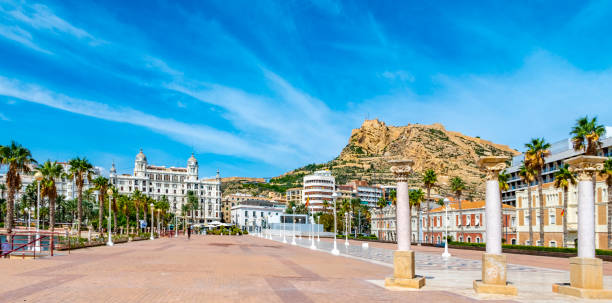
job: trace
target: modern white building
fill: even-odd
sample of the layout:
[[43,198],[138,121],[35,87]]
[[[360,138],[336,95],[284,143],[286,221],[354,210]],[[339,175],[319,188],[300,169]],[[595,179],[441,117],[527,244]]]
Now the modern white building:
[[[569,138],[551,144],[549,156],[545,158],[545,166],[542,172],[543,184],[553,183],[554,179],[554,175],[563,165],[565,160],[584,153],[581,151],[574,151],[571,138]],[[502,192],[502,203],[517,207],[517,193],[526,189],[527,184],[521,180],[519,173],[519,169],[523,162],[524,158],[524,153],[523,154],[513,157],[511,166],[505,172],[510,175],[510,179],[508,180],[509,190]],[[608,157],[612,156],[612,127],[606,127],[606,137],[601,139],[601,147],[598,151],[598,155]],[[531,187],[537,185],[537,179],[531,183]]]
[[199,209],[195,211],[195,218],[200,223],[207,223],[221,220],[221,181],[218,170],[215,178],[205,179],[199,179],[198,163],[193,154],[187,161],[187,167],[170,167],[149,165],[144,154],[141,149],[136,156],[133,174],[117,174],[114,163],[110,170],[110,182],[118,189],[119,193],[129,195],[138,190],[144,194],[157,200],[164,196],[168,198],[171,210],[178,214],[181,212],[182,205],[187,202],[187,194],[191,190],[199,200]]
[[324,200],[331,205],[333,204],[333,200],[332,196],[335,189],[335,178],[332,176],[330,171],[323,170],[321,171],[317,171],[310,175],[304,176],[303,181],[302,203],[306,203],[308,199],[310,211],[315,212],[323,211],[324,207]]
[[231,216],[232,220],[231,223],[242,229],[245,229],[250,232],[255,230],[259,230],[264,227],[268,226],[269,224],[280,223],[281,217],[284,213],[285,207],[283,204],[275,203],[270,201],[253,199],[240,202],[240,204],[231,207]]

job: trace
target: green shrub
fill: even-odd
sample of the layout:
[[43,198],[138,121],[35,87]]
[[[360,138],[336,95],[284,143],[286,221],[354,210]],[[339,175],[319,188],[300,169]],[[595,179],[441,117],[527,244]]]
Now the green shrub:
[[[502,248],[510,249],[527,250],[537,251],[558,252],[564,253],[577,254],[577,249],[575,248],[551,247],[537,246],[519,245],[503,244]],[[455,242],[449,241],[450,245],[464,246],[475,247],[486,247],[486,243],[477,243]],[[608,250],[596,249],[596,255],[612,255],[612,250]]]

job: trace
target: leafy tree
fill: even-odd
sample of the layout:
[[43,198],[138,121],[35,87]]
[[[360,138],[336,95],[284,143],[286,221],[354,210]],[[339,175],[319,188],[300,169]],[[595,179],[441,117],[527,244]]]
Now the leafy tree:
[[137,229],[140,229],[140,210],[142,206],[145,202],[145,196],[137,189],[131,194],[132,203],[135,209]]
[[543,184],[542,172],[545,166],[545,157],[550,155],[549,149],[551,145],[546,142],[544,138],[533,138],[531,142],[524,144],[527,149],[525,156],[525,164],[531,167],[536,173],[538,184],[538,191],[540,208],[539,211],[540,215],[539,230],[540,241],[543,247],[544,241],[544,198],[542,186]]
[[431,232],[430,210],[429,203],[431,202],[431,198],[430,191],[431,193],[431,188],[436,185],[437,180],[437,176],[436,172],[432,169],[427,169],[424,173],[422,181],[425,188],[426,188],[427,194],[427,201],[426,205],[427,217],[427,228],[429,236],[432,244],[433,242],[433,238]]
[[83,201],[82,197],[84,184],[85,180],[91,181],[92,176],[93,172],[93,165],[85,158],[76,157],[68,161],[69,166],[70,164],[69,174],[68,178],[74,179],[77,187],[78,196],[77,213],[77,232],[80,238],[80,233],[82,221],[83,209]]
[[519,167],[519,171],[518,173],[521,178],[527,185],[527,189],[528,215],[529,239],[530,245],[533,245],[533,224],[532,217],[533,213],[532,206],[531,183],[535,180],[535,174],[534,170],[530,167],[524,164]]
[[198,199],[194,192],[192,191],[188,191],[187,194],[187,201],[188,207],[191,212],[192,216],[192,222],[195,222],[195,210],[199,209],[198,208]]
[[0,165],[4,165],[9,166],[6,175],[6,185],[8,188],[7,207],[5,225],[8,236],[8,241],[10,241],[14,220],[14,206],[15,196],[21,186],[21,174],[23,173],[28,174],[31,170],[30,165],[34,164],[37,162],[33,159],[30,151],[17,143],[13,141],[10,145],[4,146],[0,146]]
[[380,197],[376,204],[377,208],[381,210],[387,205],[387,201],[382,197]]
[[564,197],[563,200],[563,214],[562,218],[563,230],[563,247],[567,247],[568,232],[567,227],[568,196],[568,191],[570,184],[574,185],[577,183],[575,175],[569,170],[569,165],[565,164],[564,166],[560,167],[558,171],[554,175],[554,186],[557,188],[562,188]]
[[118,195],[118,207],[119,209],[125,217],[126,219],[126,233],[129,234],[129,221],[130,213],[133,207],[133,201],[129,196],[125,195]]
[[55,223],[55,208],[57,196],[56,180],[62,177],[63,171],[63,166],[55,161],[53,163],[49,160],[44,163],[45,164],[39,166],[37,170],[41,172],[43,179],[41,182],[41,196],[49,198],[49,219],[50,231],[53,232]]

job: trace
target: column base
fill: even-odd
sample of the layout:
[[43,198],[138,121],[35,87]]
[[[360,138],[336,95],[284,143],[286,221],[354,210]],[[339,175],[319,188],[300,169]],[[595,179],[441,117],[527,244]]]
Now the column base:
[[385,287],[388,288],[410,288],[419,289],[425,286],[425,278],[423,277],[416,276],[413,278],[399,278],[389,277],[385,279]]
[[601,259],[595,258],[588,258],[574,257],[570,259],[570,283],[565,283],[553,284],[553,292],[584,298],[601,299],[612,299],[612,290],[607,290],[603,289],[603,264]]
[[590,289],[574,287],[570,286],[569,283],[560,283],[556,284],[553,284],[552,289],[553,292],[566,295],[582,298],[595,299],[612,299],[612,290],[600,289]]
[[389,277],[385,279],[385,287],[390,288],[413,288],[418,289],[425,286],[425,277],[420,277],[415,275],[415,252],[410,250],[408,251],[394,251],[394,272],[393,277]]
[[483,294],[495,294],[508,295],[517,296],[518,292],[517,288],[512,285],[508,284],[504,285],[496,284],[487,284],[482,282],[482,280],[475,280],[473,283],[473,287],[476,293]]

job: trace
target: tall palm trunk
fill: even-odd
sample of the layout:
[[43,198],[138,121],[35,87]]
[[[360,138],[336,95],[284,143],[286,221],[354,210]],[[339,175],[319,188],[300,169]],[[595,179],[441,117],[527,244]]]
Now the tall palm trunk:
[[533,220],[532,222],[533,217],[532,202],[531,187],[529,183],[527,187],[528,199],[528,209],[529,215],[528,213],[529,221],[529,226],[528,224],[529,230],[529,241],[530,245],[534,246],[533,239]]
[[[563,228],[563,248],[567,247],[568,232],[567,225],[567,221],[568,201],[568,186],[564,187],[564,191],[563,212],[562,220]],[[610,215],[610,209],[608,209],[608,215]],[[610,239],[610,234],[608,234],[608,239]],[[608,225],[610,228],[610,221]]]
[[[421,222],[422,220],[420,216],[421,212],[421,209],[420,204],[418,204],[417,209],[417,216],[418,220],[417,229],[417,242],[418,246],[421,246],[421,233],[420,235],[421,227]],[[397,219],[396,221],[396,227],[397,225]],[[397,234],[396,232],[396,236],[397,238]]]
[[538,186],[539,204],[540,208],[539,211],[540,215],[539,226],[539,235],[541,246],[545,246],[544,237],[544,198],[542,185],[543,181],[543,179],[540,171],[538,174]]
[[462,205],[460,197],[460,195],[458,195],[459,215],[459,223],[461,231],[461,242],[464,242],[465,238],[464,231],[464,227],[462,215]]
[[427,225],[428,241],[426,242],[430,242],[433,243],[433,237],[431,233],[430,210],[429,205],[429,203],[431,198],[430,193],[431,188],[429,187],[427,187],[427,194],[428,198],[426,203],[427,217]]
[[55,219],[55,210],[56,198],[54,197],[50,197],[49,200],[49,225],[51,233],[55,232],[54,231]]
[[607,193],[608,195],[607,200],[608,222],[607,231],[608,245],[608,249],[612,249],[612,176],[608,176],[607,187]]
[[98,197],[99,201],[99,211],[98,232],[101,233],[102,231],[102,225],[104,209],[104,196],[100,193]]
[[139,204],[135,203],[136,213],[136,228],[137,234],[140,228],[139,210],[139,209],[138,205]]
[[5,222],[8,236],[7,237],[7,241],[9,242],[13,239],[11,234],[13,226],[14,216],[14,203],[16,188],[12,187],[14,186],[9,186],[6,210],[7,210],[6,216],[6,220]]
[[79,184],[77,187],[78,193],[77,213],[77,234],[80,239],[80,235],[82,218],[83,209],[82,204],[82,192],[83,186]]
[[117,216],[115,211],[113,211],[113,219],[114,223],[113,227],[113,231],[116,235],[117,231]]

